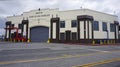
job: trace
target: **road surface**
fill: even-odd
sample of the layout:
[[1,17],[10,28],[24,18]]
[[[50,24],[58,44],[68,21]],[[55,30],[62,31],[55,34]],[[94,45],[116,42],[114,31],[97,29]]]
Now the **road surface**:
[[120,47],[119,45],[105,46],[86,46],[82,45],[68,44],[57,44],[53,43],[49,44],[43,43],[0,43],[0,67],[83,67],[87,66],[88,67],[120,67]]

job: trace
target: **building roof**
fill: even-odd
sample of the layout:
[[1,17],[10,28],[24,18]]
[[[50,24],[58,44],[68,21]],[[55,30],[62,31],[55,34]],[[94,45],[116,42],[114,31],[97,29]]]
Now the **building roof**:
[[24,12],[20,15],[7,16],[9,17],[7,18],[12,17],[20,17],[21,16],[25,13],[27,13],[40,10],[58,10],[59,12],[65,12],[69,11],[67,12],[72,11],[82,11],[80,10],[86,11],[90,11],[99,13],[104,14],[111,16],[113,16],[118,17],[118,16],[106,13],[94,10],[88,9],[82,8],[84,9],[80,9],[68,10],[62,10],[60,11],[59,8],[51,9],[49,8],[41,9],[40,8],[36,10],[32,10],[25,12]]
[[70,10],[63,10],[65,11],[61,10],[60,12],[64,12],[71,11],[77,11],[81,10],[86,11],[90,11],[100,13],[112,16],[119,17],[117,15],[107,14],[109,13],[102,12],[95,10],[83,8],[82,9],[78,9]]

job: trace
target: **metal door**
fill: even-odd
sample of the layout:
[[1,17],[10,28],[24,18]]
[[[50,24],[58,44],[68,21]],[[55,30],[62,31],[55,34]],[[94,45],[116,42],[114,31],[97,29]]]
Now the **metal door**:
[[49,37],[49,28],[48,27],[38,26],[36,27],[32,27],[30,30],[30,38],[31,42],[47,42],[47,41]]

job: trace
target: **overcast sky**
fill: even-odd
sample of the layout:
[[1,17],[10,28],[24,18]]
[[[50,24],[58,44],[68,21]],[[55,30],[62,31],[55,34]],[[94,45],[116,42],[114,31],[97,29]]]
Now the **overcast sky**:
[[[4,26],[4,20],[6,19],[3,19],[7,16],[16,15],[22,14],[22,13],[27,11],[36,9],[41,8],[59,8],[59,10],[67,10],[80,9],[81,5],[83,7],[81,8],[86,8],[98,11],[103,12],[110,14],[114,14],[118,16],[120,19],[120,0],[0,0],[0,28],[3,28]],[[2,22],[1,20],[2,18]]]

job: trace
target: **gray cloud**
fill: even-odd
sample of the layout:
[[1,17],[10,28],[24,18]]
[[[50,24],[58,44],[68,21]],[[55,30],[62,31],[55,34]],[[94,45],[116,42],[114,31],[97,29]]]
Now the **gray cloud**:
[[0,18],[0,28],[4,28],[5,27],[5,23],[6,19],[4,18]]
[[22,5],[21,1],[19,0],[3,0],[5,1],[1,0],[3,1],[0,0],[0,14],[8,14],[9,15],[19,13],[21,9]]
[[4,13],[5,17],[7,15],[19,14],[23,12],[35,9],[42,8],[59,8],[61,10],[77,9],[79,9],[82,5],[84,9],[85,8],[86,8],[95,10],[104,12],[108,13],[112,13],[112,12],[120,10],[120,8],[117,6],[120,6],[119,2],[120,4],[120,1],[118,0],[113,0],[115,1],[111,0],[0,0],[0,14],[3,15]]
[[120,6],[119,8],[120,4],[119,5],[120,1],[120,0],[0,0],[0,24],[0,28],[4,28],[5,26],[5,18],[1,18],[2,17],[4,17],[9,16],[14,14],[17,15],[27,11],[36,9],[41,8],[59,8],[61,10],[67,10],[80,9],[81,5],[84,8],[86,8],[99,11],[102,12],[108,13],[110,14],[114,14],[115,11],[115,16],[116,14],[119,18],[119,23],[120,21]]
[[119,8],[120,4],[119,5],[120,1],[120,0],[0,0],[0,16],[6,17],[7,16],[15,14],[20,14],[27,11],[36,9],[41,8],[59,8],[61,10],[69,10],[76,9],[80,9],[81,5],[84,9],[85,8],[91,9],[107,13],[112,14],[115,12],[116,12],[116,15],[120,16],[120,6]]
[[51,1],[53,0],[34,0],[38,2],[44,2]]

